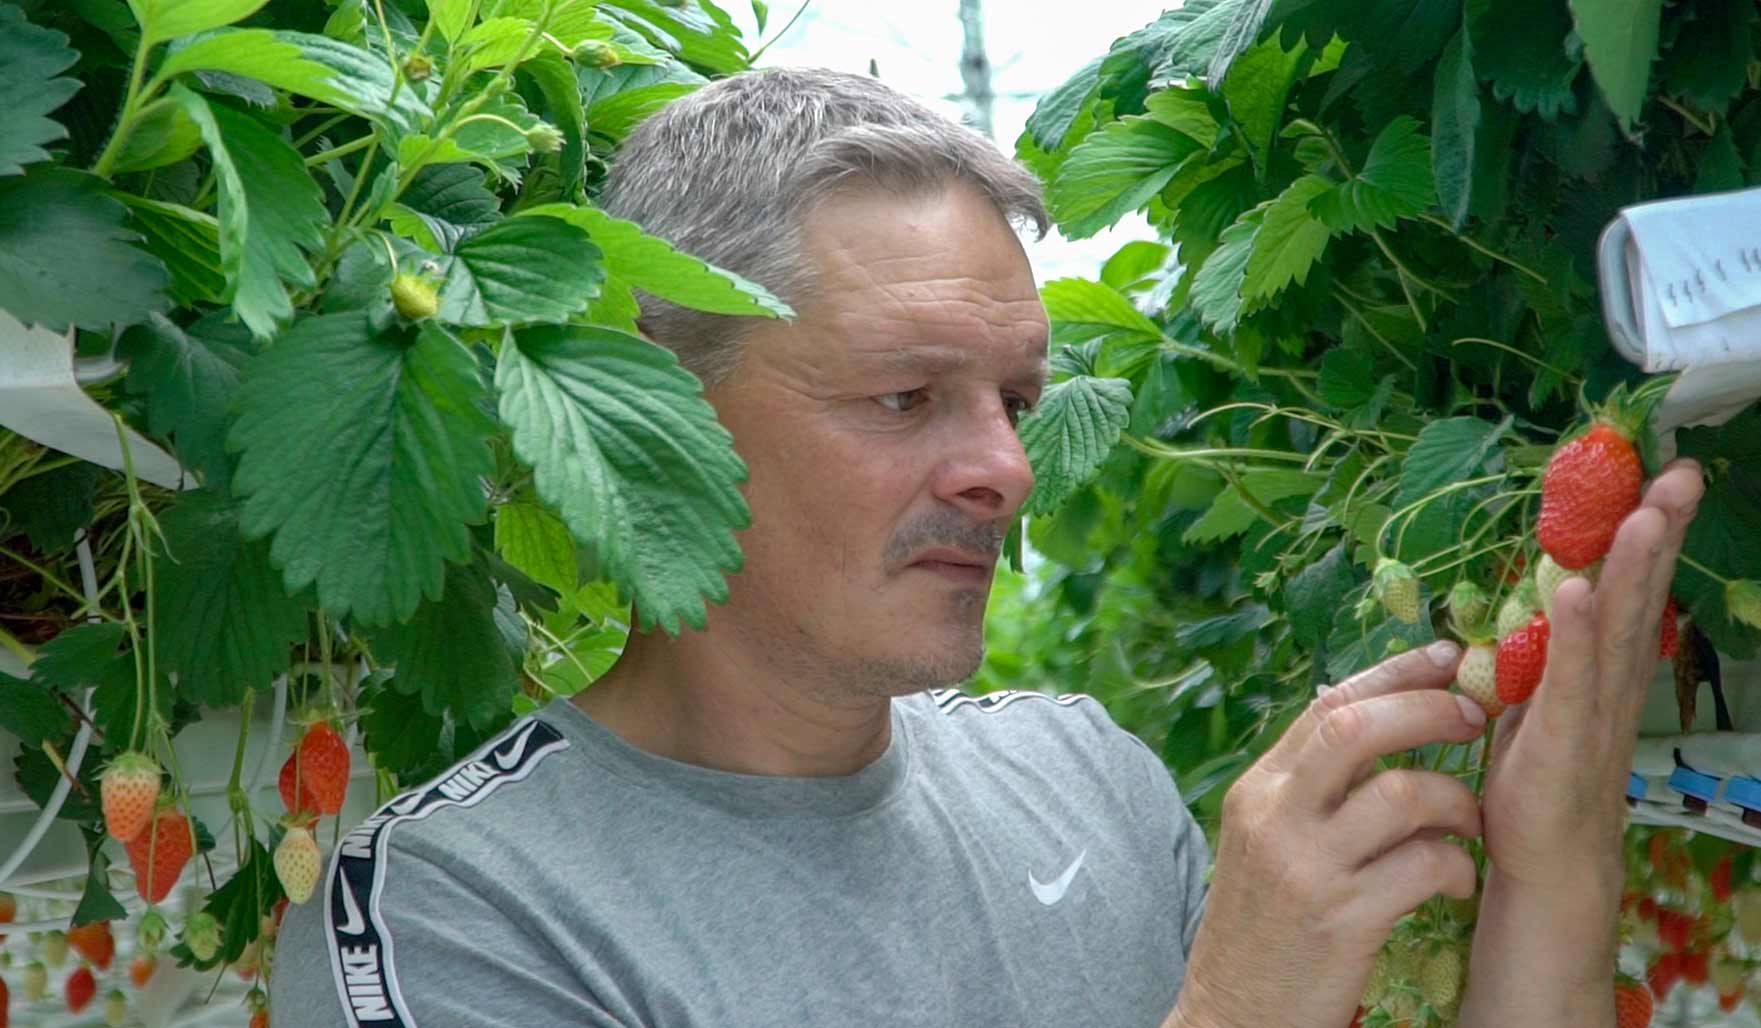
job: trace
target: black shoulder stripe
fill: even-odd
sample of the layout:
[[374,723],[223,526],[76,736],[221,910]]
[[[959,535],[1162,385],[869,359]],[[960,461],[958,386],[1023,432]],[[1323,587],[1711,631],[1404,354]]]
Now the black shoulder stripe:
[[949,713],[961,707],[970,706],[987,713],[999,711],[1019,701],[1030,699],[1037,699],[1063,706],[1070,706],[1085,700],[1100,703],[1094,697],[1081,693],[1062,694],[1055,696],[1031,690],[1007,690],[974,696],[951,690],[938,690],[936,694],[936,705],[941,712]]
[[388,837],[395,825],[425,818],[443,808],[476,806],[503,784],[527,778],[545,756],[570,745],[552,725],[531,716],[519,721],[425,786],[396,796],[344,836],[331,859],[323,897],[328,950],[339,995],[351,1028],[373,1025],[416,1028],[395,976],[392,938],[378,908],[385,874]]

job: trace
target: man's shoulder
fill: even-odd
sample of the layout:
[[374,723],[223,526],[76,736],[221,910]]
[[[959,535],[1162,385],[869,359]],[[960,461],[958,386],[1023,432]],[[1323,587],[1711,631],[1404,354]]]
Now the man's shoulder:
[[955,689],[933,689],[903,700],[910,715],[973,746],[988,748],[1026,749],[1043,753],[1050,747],[1087,755],[1091,760],[1107,754],[1121,761],[1135,762],[1150,751],[1138,738],[1117,725],[1101,701],[1082,693],[1055,694],[1029,690],[1005,690],[975,695]]

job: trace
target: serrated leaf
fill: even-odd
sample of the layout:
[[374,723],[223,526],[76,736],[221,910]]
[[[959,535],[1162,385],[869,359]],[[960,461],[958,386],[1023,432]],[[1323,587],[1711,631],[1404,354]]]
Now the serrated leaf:
[[122,624],[111,622],[88,622],[67,629],[40,647],[36,659],[30,666],[32,682],[42,687],[60,689],[78,698],[84,688],[96,686],[115,657],[127,631]]
[[[1682,554],[1728,579],[1761,579],[1761,548],[1752,544],[1761,532],[1761,407],[1753,406],[1720,426],[1681,429],[1677,434],[1677,452],[1719,472],[1709,484],[1683,541]],[[1740,659],[1750,659],[1761,645],[1761,630],[1730,618],[1724,585],[1683,561],[1678,564],[1670,591],[1721,653]]]
[[525,18],[491,17],[473,27],[458,40],[454,49],[455,58],[463,61],[466,73],[498,67],[512,62],[526,48],[526,42],[533,32],[534,24]]
[[1477,73],[1492,82],[1495,98],[1509,101],[1521,113],[1533,112],[1548,120],[1577,111],[1572,85],[1582,66],[1581,60],[1567,54],[1566,39],[1572,28],[1569,9],[1558,3],[1533,4],[1526,0],[1490,0],[1486,12],[1474,21],[1473,43]]
[[581,229],[554,218],[520,216],[506,219],[465,238],[455,249],[451,258],[442,262],[446,277],[439,291],[440,319],[448,323],[477,326],[563,320],[585,308],[598,293],[606,275],[601,251]]
[[1433,136],[1432,167],[1438,202],[1452,228],[1459,230],[1465,223],[1472,207],[1476,145],[1481,118],[1478,81],[1473,68],[1473,52],[1470,34],[1464,26],[1443,50],[1434,78],[1432,109]]
[[1316,175],[1306,175],[1296,180],[1266,207],[1261,226],[1254,237],[1241,288],[1242,299],[1249,301],[1273,296],[1292,283],[1303,285],[1314,263],[1325,250],[1332,233],[1310,210],[1311,201],[1335,188],[1331,181]]
[[496,589],[490,579],[473,563],[449,566],[442,596],[423,602],[407,623],[391,625],[374,632],[375,654],[396,667],[397,688],[420,693],[425,714],[438,715],[445,710],[475,726],[488,726],[507,711],[517,688],[515,669],[495,623]]
[[443,253],[451,252],[462,239],[501,220],[499,200],[484,185],[484,172],[468,163],[435,163],[420,169],[405,190],[389,220],[394,231],[417,239],[424,231],[432,242],[430,249]]
[[273,336],[280,321],[292,316],[293,308],[284,282],[306,289],[316,284],[313,272],[302,251],[316,250],[325,243],[322,228],[329,220],[321,190],[292,146],[253,118],[222,105],[210,105],[201,96],[175,85],[170,95],[182,105],[201,130],[213,160],[213,169],[219,184],[219,223],[222,266],[227,278],[226,301],[259,339]]
[[188,468],[201,470],[209,483],[224,481],[227,473],[224,439],[230,403],[243,367],[255,351],[243,333],[228,333],[221,325],[206,333],[188,332],[158,314],[129,329],[118,342],[119,353],[129,359],[128,391],[147,400],[147,429],[156,436],[172,439],[181,462]]
[[699,87],[694,84],[675,82],[657,82],[649,85],[623,90],[602,99],[595,99],[586,111],[586,121],[592,133],[620,143],[641,122],[674,100],[693,92]]
[[216,955],[216,964],[235,962],[261,933],[263,919],[285,895],[273,866],[270,851],[252,834],[246,843],[246,851],[237,871],[208,896],[202,908],[221,925],[221,945]]
[[1452,417],[1431,422],[1423,428],[1407,453],[1402,468],[1395,507],[1404,507],[1441,487],[1476,477],[1511,422],[1494,423],[1472,417]]
[[704,597],[719,603],[728,595],[723,573],[738,570],[743,558],[732,533],[749,523],[749,510],[737,487],[747,473],[695,377],[679,366],[671,351],[620,332],[588,326],[527,329],[502,348],[496,374],[502,420],[512,429],[515,453],[533,466],[539,496],[562,516],[575,539],[588,549],[606,575],[631,590],[643,628],[657,624],[676,634],[681,622],[700,628],[706,615]]
[[1017,432],[1035,475],[1035,487],[1022,509],[1027,516],[1051,513],[1092,476],[1107,457],[1129,419],[1132,395],[1129,381],[1117,378],[1098,378],[1084,375],[1071,377],[1048,386],[1033,410],[1022,418]]
[[72,728],[72,717],[53,691],[41,685],[0,672],[0,729],[14,734],[23,748],[35,748],[46,740],[59,740]]
[[1577,33],[1582,42],[1586,61],[1611,110],[1629,127],[1637,121],[1647,93],[1651,65],[1657,56],[1662,0],[1568,0]]
[[24,165],[49,159],[50,154],[42,147],[67,137],[66,127],[47,116],[67,102],[82,86],[78,79],[59,76],[79,59],[79,54],[68,47],[68,35],[31,24],[19,8],[6,3],[0,6],[0,176],[22,174]]
[[1750,66],[1756,57],[1755,24],[1761,14],[1753,0],[1704,0],[1693,7],[1693,17],[1682,26],[1664,62],[1662,91],[1688,100],[1691,105],[1722,115],[1730,101],[1743,91]]
[[558,54],[547,53],[522,63],[519,70],[534,81],[543,97],[549,118],[563,134],[563,143],[557,157],[559,195],[571,199],[575,197],[581,180],[586,149],[586,123],[580,88],[573,66]]
[[431,23],[449,43],[456,41],[469,25],[470,18],[477,5],[470,0],[429,0],[428,9]]
[[1243,309],[1242,286],[1253,247],[1253,242],[1264,215],[1264,205],[1244,214],[1220,236],[1216,249],[1210,254],[1194,276],[1189,298],[1193,310],[1216,332],[1225,335],[1233,331]]
[[138,238],[124,227],[125,207],[107,194],[104,180],[59,166],[36,165],[21,176],[0,177],[0,307],[28,326],[34,323],[57,333],[72,324],[95,329],[114,323],[130,323],[165,307],[163,292],[170,277],[159,262],[133,245]]
[[129,0],[129,5],[142,31],[143,42],[148,44],[189,35],[232,24],[250,15],[263,6],[267,0]]
[[1273,0],[1234,0],[1234,2],[1220,4],[1211,16],[1223,22],[1204,75],[1206,82],[1212,90],[1219,91],[1235,61],[1259,39],[1261,29]]
[[1311,208],[1329,228],[1339,232],[1362,231],[1392,227],[1397,220],[1422,213],[1435,202],[1430,141],[1418,133],[1417,120],[1403,115],[1394,119],[1378,134],[1361,169],[1333,192],[1317,195]]
[[745,69],[751,61],[739,32],[726,13],[712,3],[674,6],[650,0],[607,0],[597,6],[600,13],[637,32],[657,46],[677,56],[681,61],[721,74],[731,74]]
[[602,249],[611,279],[689,308],[718,314],[792,318],[794,310],[764,287],[676,249],[669,242],[644,232],[636,223],[614,217],[596,208],[550,203],[529,209],[522,214],[556,217],[585,230],[592,241]]
[[1258,603],[1247,603],[1236,609],[1223,614],[1184,623],[1175,631],[1175,642],[1181,649],[1202,650],[1228,645],[1253,635],[1272,621],[1275,617],[1268,608]]
[[1055,151],[1063,146],[1071,129],[1099,82],[1099,73],[1106,55],[1101,55],[1087,62],[1060,85],[1041,95],[1025,124],[1026,131],[1034,142],[1044,150]]
[[1374,388],[1374,363],[1368,355],[1359,351],[1345,348],[1331,348],[1322,357],[1316,389],[1321,398],[1334,408],[1348,410],[1370,400]]
[[300,32],[259,29],[233,29],[208,34],[169,54],[155,75],[154,84],[165,82],[180,74],[199,71],[221,71],[250,78],[296,93],[366,118],[400,136],[427,124],[433,116],[416,88],[396,88],[392,70],[383,57],[336,39]]
[[495,546],[497,553],[510,564],[541,584],[548,586],[564,596],[573,595],[578,586],[575,548],[567,527],[556,513],[538,504],[515,501],[498,506],[495,516]]
[[1189,136],[1151,117],[1132,117],[1110,124],[1087,138],[1073,150],[1046,191],[1050,212],[1067,238],[1086,238],[1108,227],[1128,213],[1144,205],[1171,180],[1183,162],[1198,152],[1198,144]]
[[1229,79],[1223,84],[1221,91],[1229,113],[1261,179],[1267,175],[1272,144],[1279,130],[1291,87],[1305,67],[1308,48],[1301,39],[1289,50],[1283,49],[1279,36],[1274,33],[1241,54],[1230,67]]
[[109,170],[113,176],[167,166],[188,159],[202,145],[202,136],[198,127],[181,105],[168,103],[152,105],[149,112],[136,123]]
[[0,496],[0,538],[13,531],[22,531],[38,551],[45,554],[58,552],[72,546],[76,534],[93,517],[96,492],[103,473],[97,465],[82,461],[18,480]]
[[1047,282],[1041,288],[1041,299],[1052,321],[1071,325],[1090,326],[1102,333],[1120,332],[1158,342],[1163,338],[1162,330],[1113,287],[1087,279],[1063,278]]
[[[1253,504],[1264,507],[1292,497],[1311,495],[1325,483],[1322,476],[1289,469],[1269,468],[1251,471],[1241,476],[1241,484],[1231,484],[1219,492],[1206,512],[1183,533],[1182,542],[1192,545],[1221,541],[1246,532],[1261,516]],[[1242,488],[1254,499],[1252,505],[1242,496]]]
[[336,618],[350,612],[364,625],[406,620],[422,600],[440,595],[446,562],[463,560],[470,551],[466,526],[483,520],[485,498],[478,478],[494,471],[485,439],[491,426],[479,407],[484,390],[472,355],[440,328],[428,323],[414,336],[375,333],[366,312],[300,318],[247,368],[235,399],[238,416],[227,443],[239,454],[234,490],[245,497],[240,520],[249,539],[274,532],[272,558],[291,593],[315,583],[320,604]]
[[190,702],[212,707],[231,706],[241,701],[246,689],[268,687],[276,674],[287,668],[291,645],[307,636],[305,608],[284,591],[281,576],[271,564],[267,540],[246,541],[239,530],[237,505],[208,490],[181,493],[176,503],[159,515],[166,542],[156,555],[157,654],[160,667],[178,674],[178,693]]
[[70,926],[75,927],[102,921],[121,920],[128,918],[128,912],[109,890],[108,872],[110,860],[102,845],[105,837],[102,832],[84,831],[88,852],[88,871],[82,893],[69,922]]
[[163,262],[172,277],[167,292],[172,299],[183,306],[199,302],[220,304],[226,285],[220,256],[218,220],[212,215],[183,206],[114,191],[112,195],[127,205],[132,217],[132,226],[141,232],[146,249]]
[[1293,637],[1312,650],[1321,644],[1329,635],[1337,612],[1344,604],[1345,596],[1356,583],[1345,543],[1334,545],[1320,560],[1307,565],[1285,583],[1283,590],[1285,609],[1290,620]]

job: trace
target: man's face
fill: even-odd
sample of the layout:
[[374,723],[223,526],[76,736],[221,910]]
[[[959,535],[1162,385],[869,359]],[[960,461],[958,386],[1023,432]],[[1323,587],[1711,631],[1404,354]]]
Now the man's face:
[[982,658],[983,611],[1002,538],[1034,481],[1015,431],[1015,420],[1038,400],[1044,377],[1047,323],[1024,252],[1010,225],[976,189],[956,183],[938,193],[906,198],[873,189],[837,196],[819,205],[804,223],[805,250],[818,276],[817,300],[803,305],[793,323],[765,323],[748,336],[739,370],[708,394],[751,472],[745,489],[753,524],[741,537],[746,565],[730,582],[730,601],[710,614],[709,629],[739,635],[759,652],[839,696],[898,695],[962,680]]

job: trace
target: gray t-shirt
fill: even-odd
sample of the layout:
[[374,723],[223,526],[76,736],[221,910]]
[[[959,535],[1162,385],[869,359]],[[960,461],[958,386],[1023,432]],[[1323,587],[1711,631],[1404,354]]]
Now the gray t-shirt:
[[1173,1006],[1203,903],[1207,847],[1161,762],[1090,697],[1014,692],[973,697],[941,689],[894,700],[892,741],[881,758],[847,778],[782,778],[725,773],[661,758],[633,747],[562,699],[519,721],[444,775],[393,799],[342,839],[312,900],[289,911],[274,953],[272,1010],[275,1025],[507,1028],[565,1025],[599,1028],[1037,1028],[1155,1028]]

